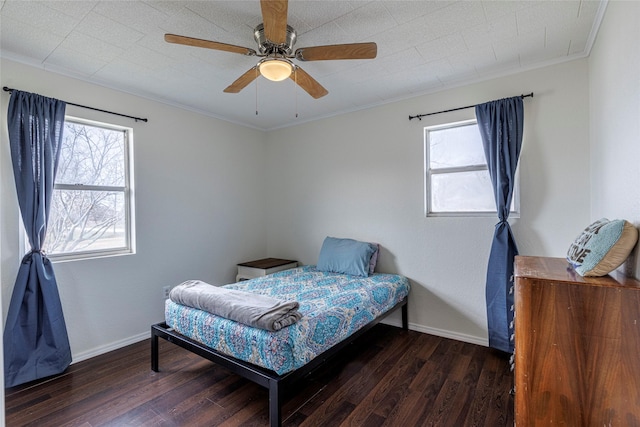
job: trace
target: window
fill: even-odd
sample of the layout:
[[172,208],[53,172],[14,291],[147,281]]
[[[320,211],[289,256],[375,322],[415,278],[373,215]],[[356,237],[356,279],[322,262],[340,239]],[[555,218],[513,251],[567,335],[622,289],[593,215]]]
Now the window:
[[[496,212],[495,200],[480,133],[476,120],[424,128],[425,156],[425,206],[427,216],[494,216]],[[511,212],[517,214],[518,200],[517,179],[511,205]]]
[[51,204],[47,233],[43,249],[54,259],[71,259],[129,253],[133,253],[132,225],[133,209],[130,168],[132,129],[66,117],[58,167]]

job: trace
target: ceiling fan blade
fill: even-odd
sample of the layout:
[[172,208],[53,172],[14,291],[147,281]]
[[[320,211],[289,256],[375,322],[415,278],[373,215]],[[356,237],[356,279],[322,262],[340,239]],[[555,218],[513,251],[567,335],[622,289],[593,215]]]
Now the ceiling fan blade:
[[295,55],[296,59],[303,61],[330,60],[355,59],[374,59],[377,55],[377,46],[375,42],[368,42],[366,43],[357,43],[306,47],[297,49]]
[[252,49],[244,47],[207,40],[195,38],[172,34],[165,34],[164,38],[166,42],[177,44],[206,48],[223,51],[242,54],[250,56],[256,56],[256,51]]
[[289,78],[293,80],[310,95],[315,99],[320,98],[328,94],[328,91],[300,67],[296,66],[294,73],[293,72]]
[[262,13],[265,36],[267,39],[276,44],[286,43],[287,28],[288,0],[261,0],[261,9]]
[[259,72],[256,65],[246,72],[230,85],[226,88],[224,90],[225,93],[238,93],[248,85],[259,76]]

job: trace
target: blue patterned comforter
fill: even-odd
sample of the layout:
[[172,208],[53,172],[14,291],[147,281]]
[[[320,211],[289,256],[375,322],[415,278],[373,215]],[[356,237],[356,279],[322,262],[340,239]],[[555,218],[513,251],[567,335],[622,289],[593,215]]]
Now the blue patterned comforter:
[[223,353],[283,374],[301,367],[323,352],[352,334],[393,307],[409,294],[409,282],[404,276],[376,273],[366,278],[317,271],[314,266],[305,266],[230,285],[225,287],[268,295],[286,300],[296,300],[300,303],[301,321],[275,332],[254,328],[193,308],[180,305],[168,299],[165,306],[165,322],[180,333]]

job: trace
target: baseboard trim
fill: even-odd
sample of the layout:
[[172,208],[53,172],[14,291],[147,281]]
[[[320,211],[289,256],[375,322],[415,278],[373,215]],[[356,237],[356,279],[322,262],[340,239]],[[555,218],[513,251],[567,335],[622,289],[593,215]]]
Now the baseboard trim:
[[480,337],[475,336],[452,331],[429,327],[421,325],[410,323],[409,328],[416,331],[429,334],[452,339],[460,341],[478,345],[488,347],[488,340]]
[[[409,329],[424,333],[446,338],[452,339],[481,346],[488,347],[488,340],[475,336],[452,331],[429,327],[413,323],[409,323]],[[401,322],[396,320],[391,319],[380,322],[390,325],[400,327],[402,326]]]
[[[97,347],[93,349],[72,355],[72,364],[80,362],[91,358],[144,340],[150,338],[151,333],[148,331],[128,338]],[[479,337],[447,330],[429,327],[413,323],[409,323],[409,329],[437,336],[488,347],[488,341]],[[388,324],[393,326],[402,327],[401,322],[390,319],[386,319],[382,323]]]
[[150,329],[149,331],[130,337],[101,346],[76,354],[72,355],[72,364],[83,361],[102,354],[142,341],[151,337]]

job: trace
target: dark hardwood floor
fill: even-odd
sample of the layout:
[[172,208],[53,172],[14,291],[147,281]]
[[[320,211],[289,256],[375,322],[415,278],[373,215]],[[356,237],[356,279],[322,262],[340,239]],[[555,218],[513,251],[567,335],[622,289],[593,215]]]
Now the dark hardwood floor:
[[[290,390],[283,407],[283,426],[513,426],[513,398],[510,394],[513,378],[506,355],[488,348],[379,324],[331,361],[298,383],[295,390]],[[267,390],[235,375],[223,368],[160,339],[160,372],[156,373],[150,370],[150,341],[144,341],[73,365],[62,376],[6,389],[6,426],[268,426],[268,397]]]

